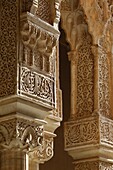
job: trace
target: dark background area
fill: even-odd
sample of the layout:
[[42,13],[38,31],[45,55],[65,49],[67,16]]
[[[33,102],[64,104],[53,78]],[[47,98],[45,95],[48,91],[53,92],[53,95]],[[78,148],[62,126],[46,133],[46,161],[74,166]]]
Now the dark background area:
[[62,120],[61,125],[55,132],[55,134],[58,136],[55,138],[54,145],[54,155],[52,159],[45,163],[41,165],[40,166],[40,170],[74,170],[74,165],[72,164],[73,160],[72,159],[64,149],[64,122],[68,120],[69,119],[70,109],[70,63],[68,60],[68,56],[67,54],[69,50],[69,45],[66,41],[65,35],[64,31],[60,28],[61,36],[60,35],[59,56],[59,60],[60,66],[59,64],[60,70],[60,87],[62,91],[63,103],[63,122]]

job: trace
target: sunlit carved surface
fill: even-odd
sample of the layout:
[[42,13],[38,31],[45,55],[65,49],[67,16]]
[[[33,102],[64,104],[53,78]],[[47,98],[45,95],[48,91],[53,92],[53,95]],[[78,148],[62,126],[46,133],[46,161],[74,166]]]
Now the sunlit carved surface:
[[98,119],[97,121],[94,117],[93,119],[85,119],[81,121],[83,122],[79,121],[80,122],[76,121],[68,122],[65,124],[65,148],[67,149],[73,147],[82,145],[86,145],[90,144],[97,143],[99,142],[99,138],[98,125]]
[[[27,149],[29,150],[38,146],[41,145],[42,139],[43,138],[42,134],[43,130],[43,126],[37,124],[26,120],[17,118],[18,119],[13,119],[1,122],[0,123],[0,135],[1,133],[0,142],[0,147],[4,149],[22,149],[22,150]],[[31,124],[31,122],[32,123],[32,127]]]
[[[53,139],[55,136],[54,131],[60,126],[60,122],[62,119],[62,96],[59,84],[59,64],[58,59],[59,55],[58,46],[60,33],[58,29],[58,25],[60,20],[60,0],[48,1],[50,0],[4,0],[6,1],[1,0],[0,3],[0,153],[0,169],[5,170],[6,168],[11,169],[20,169],[25,170],[29,169],[29,161],[33,163],[37,161],[37,164],[46,162],[53,157],[54,150],[53,147]],[[10,161],[10,158],[20,163],[8,165]],[[5,159],[2,157],[6,157],[6,162],[3,166],[1,163]],[[7,155],[7,150],[11,153]],[[18,161],[18,154],[20,158]],[[22,163],[23,159],[26,160]],[[26,165],[24,166],[25,161],[26,161]]]
[[39,100],[40,102],[44,102],[48,104],[46,105],[54,106],[55,104],[55,92],[54,85],[55,81],[53,77],[45,76],[41,74],[36,72],[30,71],[31,70],[25,67],[21,67],[23,68],[20,68],[20,76],[21,78],[19,88],[20,86],[20,88],[18,92],[19,94],[24,95],[28,97],[32,97]]
[[112,89],[113,83],[113,63],[112,57],[113,53],[113,38],[112,34],[113,20],[113,2],[104,0],[77,0],[73,1],[67,0],[63,0],[61,6],[61,18],[62,26],[66,34],[67,40],[70,45],[71,49],[68,55],[69,60],[71,63],[71,100],[70,119],[65,123],[64,132],[65,144],[65,148],[68,152],[75,160],[75,169],[79,170],[88,169],[88,170],[105,169],[109,170],[113,169],[112,164],[109,163],[113,160],[112,154],[113,152],[112,148],[113,144],[112,134],[113,118],[113,112],[112,103],[113,99],[112,95],[113,91]]
[[89,170],[90,169],[91,170],[95,169],[96,170],[112,170],[113,168],[111,163],[107,163],[102,161],[97,160],[93,161],[94,160],[90,161],[86,161],[81,163],[75,163],[75,168],[78,170],[84,170],[82,169]]

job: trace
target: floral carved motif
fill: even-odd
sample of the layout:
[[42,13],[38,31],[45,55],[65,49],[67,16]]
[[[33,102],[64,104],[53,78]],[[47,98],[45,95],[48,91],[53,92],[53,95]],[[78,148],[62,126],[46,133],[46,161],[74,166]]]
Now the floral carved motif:
[[42,140],[42,145],[39,146],[38,149],[37,149],[30,153],[29,154],[32,159],[38,162],[41,162],[42,163],[49,160],[53,157],[53,137],[52,136],[44,135],[43,142]]
[[109,119],[104,119],[104,118],[100,120],[100,133],[101,137],[100,135],[101,141],[102,143],[112,145],[113,147],[113,130],[112,132],[113,126],[113,121]]
[[86,162],[76,163],[75,164],[75,170],[99,170],[99,162],[97,161],[90,161],[88,162],[87,160]]
[[99,124],[98,126],[98,121],[96,120],[86,120],[81,122],[75,121],[69,122],[65,123],[65,147],[66,149],[77,146],[82,145],[84,145],[92,143],[98,143],[99,138],[98,134],[99,136],[98,128]]
[[108,16],[107,20],[105,24],[101,38],[98,41],[99,48],[98,50],[99,60],[98,58],[99,68],[99,74],[98,72],[99,80],[99,105],[100,113],[105,116],[109,117],[113,116],[111,114],[111,109],[110,102],[111,104],[110,98],[111,98],[110,94],[111,90],[110,83],[111,85],[111,79],[110,81],[111,75],[110,61],[111,59],[112,47],[113,37],[111,31],[113,26],[112,21],[113,17],[112,16],[112,5],[110,6],[109,2],[106,6],[108,5],[108,11],[106,12],[111,13]]
[[101,52],[100,51],[99,60],[99,106],[100,110],[99,108],[101,114],[107,116],[111,115],[110,114],[110,98],[109,85],[110,81],[109,83],[109,65],[107,55]]
[[21,78],[20,83],[19,87],[20,85],[19,93],[22,94],[38,99],[39,99],[44,102],[48,103],[50,105],[54,105],[55,100],[54,97],[55,97],[54,94],[54,78],[45,76],[39,73],[31,71],[31,70],[25,67],[21,67],[20,76]]
[[113,170],[113,166],[112,163],[109,163],[101,161],[95,161],[97,160],[93,161],[88,161],[77,163],[75,163],[75,170],[85,170],[83,169],[88,170]]
[[92,116],[90,115],[93,113],[94,107],[94,57],[92,53],[91,46],[91,37],[89,35],[86,37],[84,37],[84,39],[82,43],[78,49],[77,55],[78,59],[77,64],[77,118]]
[[100,170],[113,170],[113,164],[111,163],[104,162],[100,162],[99,167]]
[[[111,112],[112,106],[110,106],[112,101],[111,100],[111,95],[112,91],[111,87],[112,75],[112,64],[111,60],[112,56],[112,50],[113,38],[112,34],[113,20],[113,1],[109,0],[108,1],[104,0],[94,0],[96,1],[91,0],[90,3],[87,1],[81,0],[81,3],[84,9],[85,13],[86,14],[90,32],[92,33],[93,41],[98,48],[97,52],[95,54],[95,63],[96,61],[95,69],[98,72],[95,72],[95,77],[97,77],[97,84],[95,81],[95,87],[97,88],[98,94],[94,94],[95,96],[95,100],[97,97],[97,109],[100,113],[100,114],[108,117],[111,118],[112,116]],[[96,60],[97,57],[97,62]]]
[[0,147],[4,149],[15,149],[13,148],[21,149],[25,149],[30,150],[40,145],[41,145],[43,136],[42,137],[43,128],[42,126],[26,120],[22,119],[15,119],[17,118],[6,121],[0,123]]
[[69,43],[71,48],[71,52],[69,53],[73,53],[73,56],[69,57],[69,58],[71,62],[71,80],[72,84],[71,91],[71,112],[76,112],[74,113],[70,113],[74,115],[73,118],[78,118],[76,119],[85,118],[91,116],[94,110],[94,56],[92,52],[92,38],[88,30],[88,24],[87,24],[84,12],[78,1],[74,2],[72,3],[74,3],[72,11],[67,11],[66,15],[65,13],[63,10],[61,14],[65,14],[64,16],[62,16],[63,24],[62,24],[67,34],[67,40]]
[[47,0],[39,0],[38,2],[38,6],[39,6],[36,13],[38,17],[47,22],[50,23],[51,19],[51,15],[50,6],[50,2]]

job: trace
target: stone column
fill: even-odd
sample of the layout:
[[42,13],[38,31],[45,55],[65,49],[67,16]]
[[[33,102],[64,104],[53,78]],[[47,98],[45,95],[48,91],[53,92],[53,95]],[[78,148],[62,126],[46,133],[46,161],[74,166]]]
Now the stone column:
[[76,84],[77,76],[77,58],[76,51],[72,51],[68,53],[68,57],[70,62],[71,62],[71,80],[74,80],[72,81],[71,82],[71,110],[70,119],[73,119],[75,117],[76,113],[76,109],[77,95],[76,96],[77,92],[77,82]]
[[5,150],[3,151],[1,151],[0,154],[0,166],[1,170],[7,170],[11,169],[13,170],[17,169],[20,170],[20,169],[24,170],[28,169],[29,165],[27,159],[28,159],[28,155],[27,157],[26,152],[22,152],[17,150],[11,151],[7,150],[7,151]]
[[59,81],[58,72],[59,68],[58,57],[59,57],[58,46],[59,37],[60,33],[58,29],[58,25],[60,17],[60,0],[55,0],[52,4],[48,1],[40,0],[28,0],[30,1],[22,0],[1,0],[0,3],[0,169],[3,170],[15,169],[22,170],[31,170],[39,169],[39,164],[49,160],[53,155],[53,144],[55,135],[54,132],[56,128],[60,126],[60,122],[62,119],[62,111],[61,107],[62,103],[62,98],[61,91],[59,87]]
[[[74,68],[71,64],[71,85],[72,83],[71,90],[74,94],[71,97],[71,104],[73,107],[70,112],[70,119],[74,109],[74,117],[66,122],[64,128],[65,150],[72,156],[74,160],[75,170],[113,170],[113,135],[112,131],[113,125],[112,98],[112,91],[113,93],[112,84],[112,41],[113,13],[112,11],[113,7],[113,3],[110,1],[97,1],[79,0],[77,1],[66,1],[62,2],[62,13],[61,11],[62,24],[67,36],[67,41],[70,43],[71,51],[76,51],[75,58],[77,58],[77,63]],[[76,77],[75,68],[76,67],[77,76]],[[75,105],[73,104],[75,101]]]

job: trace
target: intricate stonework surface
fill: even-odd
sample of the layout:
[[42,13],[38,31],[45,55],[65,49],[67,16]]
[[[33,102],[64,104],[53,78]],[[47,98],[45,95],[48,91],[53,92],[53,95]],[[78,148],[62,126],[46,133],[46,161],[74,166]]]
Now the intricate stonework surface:
[[39,0],[38,3],[38,7],[39,5],[37,12],[38,17],[47,22],[50,23],[51,12],[50,9],[50,4],[49,0]]
[[75,163],[75,170],[99,170],[99,162],[97,161],[93,161],[89,162],[91,161],[87,162],[88,161],[85,162]]
[[[85,36],[80,37],[82,38],[80,46],[78,49],[78,53],[77,70],[77,118],[86,117],[91,116],[93,112],[94,108],[94,57],[91,50],[91,39],[90,35],[86,35],[88,36],[83,37]],[[82,25],[81,26],[82,28]],[[82,32],[81,33],[82,35]],[[84,32],[83,33],[84,35]]]
[[113,170],[113,164],[105,162],[101,162],[99,165],[100,170]]
[[102,143],[105,144],[112,145],[113,147],[113,129],[112,131],[113,127],[113,121],[109,119],[101,118],[100,121],[100,138]]
[[38,124],[31,121],[26,120],[18,118],[19,119],[13,118],[15,119],[8,120],[1,122],[0,123],[0,148],[7,149],[25,149],[30,150],[42,144],[42,138],[43,126],[39,125]]
[[42,163],[49,160],[53,157],[53,137],[49,135],[44,135],[43,142],[42,140],[42,145],[39,146],[38,149],[34,150],[33,152],[29,153],[31,159],[35,160],[34,161]]
[[71,52],[69,53],[73,53],[73,57],[70,58],[72,71],[71,72],[71,80],[72,84],[71,91],[71,108],[72,108],[71,112],[76,112],[74,113],[70,113],[74,115],[73,118],[77,118],[77,119],[91,116],[94,110],[94,56],[92,52],[92,38],[88,31],[88,25],[86,22],[86,20],[84,12],[81,6],[79,6],[79,2],[74,2],[73,0],[73,7],[72,11],[67,11],[66,15],[64,10],[63,12],[62,10],[62,19],[64,30],[66,31],[67,35],[67,40],[69,43],[71,47]]
[[95,95],[98,101],[98,110],[101,114],[110,118],[112,117],[111,109],[112,107],[111,105],[112,101],[111,97],[112,89],[111,90],[112,83],[111,85],[112,77],[112,64],[111,60],[112,56],[112,46],[113,38],[112,34],[113,20],[113,14],[112,10],[113,6],[113,2],[111,1],[102,0],[90,1],[85,1],[81,0],[80,2],[84,9],[85,13],[86,14],[90,32],[92,33],[94,43],[98,46],[98,50],[97,53],[95,53],[98,58],[98,66],[95,66],[95,69],[99,68],[98,69],[98,82],[100,82],[94,85],[97,86],[98,90],[98,92],[97,96]]
[[55,81],[54,83],[54,78],[48,77],[36,72],[34,72],[29,69],[25,67],[21,67],[20,70],[20,76],[21,78],[20,83],[20,87],[19,92],[20,94],[35,98],[36,99],[40,100],[41,101],[46,103],[44,104],[47,104],[51,106],[54,106],[55,104],[55,98],[54,94],[55,92],[54,85]]
[[89,144],[94,144],[99,142],[99,127],[98,120],[94,119],[85,120],[87,119],[77,122],[79,121],[72,121],[65,123],[65,148],[67,149],[73,147],[82,145],[80,146],[83,146]]
[[58,80],[57,82],[58,77],[55,79],[57,69],[57,45],[59,36],[59,32],[56,30],[50,25],[49,25],[43,21],[41,21],[38,17],[33,15],[30,13],[28,13],[28,22],[23,25],[21,29],[21,39],[20,48],[21,54],[20,58],[21,64],[20,63],[19,81],[19,85],[18,94],[27,96],[28,97],[32,98],[45,105],[54,108],[53,115],[61,118],[61,110],[59,105],[61,105],[61,92],[60,94],[59,89]]
[[79,162],[81,163],[75,163],[75,170],[85,170],[83,169],[88,170],[113,170],[113,164],[105,162],[99,161],[92,161],[88,160],[90,161]]
[[17,47],[17,23],[18,25],[17,16],[17,4],[16,0],[1,0],[0,19],[1,17],[0,22],[0,97],[11,95],[15,93],[16,91],[16,67]]
[[110,84],[109,79],[110,81],[109,76],[110,72],[109,71],[109,64],[108,59],[109,61],[107,54],[103,53],[102,49],[100,49],[99,58],[99,71],[98,69],[99,73],[99,110],[102,115],[106,116],[110,116],[110,88],[109,90],[110,86],[109,86]]
[[105,146],[106,145],[110,147],[113,147],[113,130],[112,132],[113,126],[113,120],[107,118],[102,116],[96,117],[88,119],[83,119],[78,121],[74,121],[66,122],[64,127],[65,143],[65,147],[66,149],[74,147],[83,146],[91,144],[97,144],[101,146],[101,145]]

